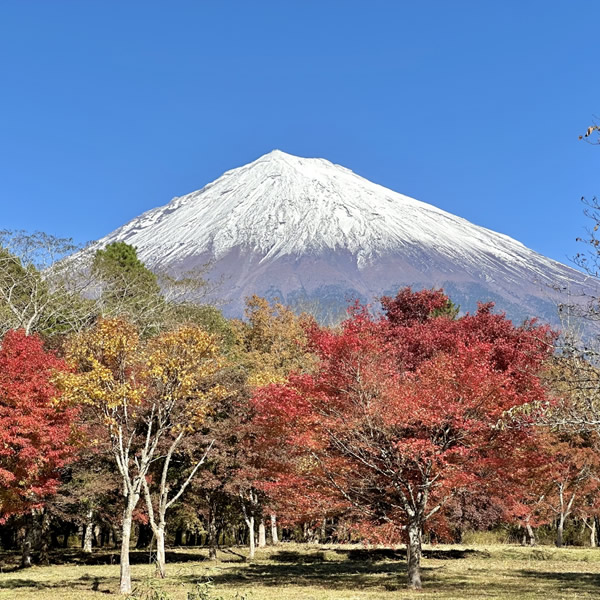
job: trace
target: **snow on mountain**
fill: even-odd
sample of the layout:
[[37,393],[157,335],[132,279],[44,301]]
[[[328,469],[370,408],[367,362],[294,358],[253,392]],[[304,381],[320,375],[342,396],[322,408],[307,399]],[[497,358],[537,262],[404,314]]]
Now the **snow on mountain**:
[[492,299],[516,318],[539,314],[551,320],[556,296],[549,286],[567,287],[575,294],[596,283],[575,270],[536,253],[510,237],[472,224],[464,219],[371,182],[345,168],[323,159],[301,158],[276,150],[248,164],[229,171],[197,192],[173,199],[169,204],[148,211],[97,242],[100,246],[119,240],[136,246],[141,259],[153,269],[181,272],[211,262],[211,277],[224,277],[220,292],[229,314],[240,314],[244,297],[254,292],[327,312],[330,317],[341,310],[352,296],[369,301],[383,293],[393,293],[399,286],[409,284],[418,287],[444,286],[467,311],[474,308],[476,300]]

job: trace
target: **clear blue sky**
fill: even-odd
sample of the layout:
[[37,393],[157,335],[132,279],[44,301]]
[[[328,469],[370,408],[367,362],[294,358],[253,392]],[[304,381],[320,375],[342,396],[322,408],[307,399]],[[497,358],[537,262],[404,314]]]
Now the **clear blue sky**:
[[419,0],[251,0],[227,1],[3,0],[0,6],[0,228],[39,230],[84,241],[99,238],[145,210],[202,187],[226,170],[244,164],[275,148],[299,155],[323,157],[346,166],[369,179],[516,238],[536,250],[564,262],[578,250],[575,239],[587,226],[578,198],[600,194],[600,149],[577,139],[600,111],[600,46],[596,35],[600,14],[599,0],[564,2],[545,0]]

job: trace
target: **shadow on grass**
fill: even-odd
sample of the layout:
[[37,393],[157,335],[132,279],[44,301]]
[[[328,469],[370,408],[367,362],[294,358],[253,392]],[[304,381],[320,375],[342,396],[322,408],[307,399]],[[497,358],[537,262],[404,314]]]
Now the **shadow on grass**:
[[[406,572],[406,556],[404,550],[382,549],[357,549],[318,550],[301,552],[283,549],[270,555],[266,560],[252,563],[210,576],[215,584],[250,590],[255,585],[269,587],[303,586],[336,590],[381,589],[388,591],[405,590]],[[489,564],[478,566],[469,566],[456,572],[448,571],[440,566],[422,566],[422,577],[425,589],[448,593],[457,598],[479,597],[482,593],[514,598],[524,597],[531,592],[531,581],[521,575],[519,571],[492,568],[492,572],[502,577],[491,576]],[[452,549],[426,549],[425,558],[439,560],[457,560],[490,557],[486,551]],[[573,583],[574,596],[590,591],[591,587],[600,581],[600,575],[585,574],[586,582],[582,587],[576,580],[577,574],[570,574],[563,581]],[[179,579],[184,583],[193,584],[202,579],[190,574]],[[547,587],[554,590],[563,588],[558,579]],[[539,578],[544,578],[547,574],[541,573]]]
[[[404,550],[358,548],[313,549],[298,551],[282,548],[269,553],[255,562],[228,561],[231,565],[209,575],[215,585],[247,590],[257,586],[276,588],[290,586],[341,591],[364,590],[395,592],[405,589],[406,565]],[[443,597],[462,598],[498,597],[511,598],[547,598],[558,592],[577,598],[595,598],[600,590],[600,573],[563,571],[554,572],[540,562],[527,568],[507,568],[506,561],[464,561],[460,559],[487,557],[486,551],[434,548],[428,548],[425,553],[426,558],[440,560],[457,560],[461,566],[457,568],[439,563],[425,566],[422,575],[425,590],[440,593]],[[0,581],[0,590],[29,589],[34,596],[42,598],[60,597],[60,591],[66,588],[77,590],[91,590],[104,595],[115,589],[118,578],[116,569],[113,576],[83,575],[75,579],[40,581],[27,579],[26,571],[21,571],[12,577]],[[117,553],[105,552],[90,556],[74,550],[62,553],[62,564],[81,564],[74,559],[81,558],[88,564],[119,564],[110,560],[111,555],[118,559]],[[191,567],[171,576],[178,584],[192,585],[205,579],[204,569]],[[206,561],[205,553],[182,550],[169,552],[168,563],[175,564]],[[137,563],[149,564],[148,552],[131,552]]]
[[[50,557],[49,564],[58,566],[67,565],[118,565],[120,560],[120,551],[108,551],[100,550],[91,554],[83,552],[77,549],[67,549],[69,550],[54,551],[50,553]],[[166,559],[167,563],[175,563],[202,562],[208,559],[207,554],[198,552],[184,552],[172,550],[166,551]],[[130,550],[130,563],[135,565],[144,564],[154,564],[155,553],[148,550]],[[22,570],[18,567],[11,569],[5,569],[4,572],[8,572],[18,570]],[[34,563],[37,564],[37,558],[34,554]]]
[[49,592],[54,589],[58,590],[67,588],[72,589],[90,590],[102,593],[109,594],[108,589],[100,590],[101,585],[106,588],[114,584],[116,578],[103,577],[83,575],[77,579],[62,580],[51,583],[22,578],[12,578],[0,582],[0,590],[11,590],[29,588],[38,591],[44,590]]
[[[381,588],[391,591],[404,589],[406,574],[406,555],[404,549],[371,549],[359,547],[347,549],[297,551],[282,549],[270,554],[266,560],[244,564],[245,556],[238,554],[220,562],[235,563],[240,566],[212,576],[215,584],[247,587],[255,584],[274,587],[289,585],[313,586],[334,589]],[[51,553],[51,563],[55,565],[119,565],[119,554],[115,551],[101,551],[87,555],[76,548]],[[49,590],[67,585],[83,586],[98,591],[100,586],[104,587],[108,579],[85,576],[71,582],[46,583],[28,580],[25,575],[26,571],[19,571],[24,575],[0,583],[0,589],[12,589],[27,587],[37,590]],[[206,553],[199,551],[172,550],[167,552],[167,565],[208,561]],[[486,554],[474,550],[440,549],[427,549],[424,553],[425,558],[448,559],[459,559]],[[150,564],[153,558],[148,551],[131,551],[130,558],[132,564]],[[183,583],[192,584],[202,580],[202,576],[190,574],[177,578]],[[434,579],[435,568],[423,567],[423,581]]]
[[280,563],[305,564],[320,563],[326,560],[325,552],[321,551],[314,551],[309,553],[293,551],[282,550],[270,555],[270,560]]
[[519,570],[518,573],[521,577],[549,582],[557,583],[564,592],[571,590],[575,593],[590,592],[598,592],[600,589],[600,574],[596,573],[582,572],[555,572],[531,570]]
[[[402,558],[383,561],[383,557],[364,560],[357,558],[356,554],[349,556],[354,550],[335,552],[345,558],[328,560],[325,551],[300,552],[281,550],[270,555],[266,561],[254,562],[210,577],[215,585],[239,586],[246,588],[256,585],[275,587],[290,585],[319,587],[329,589],[354,589],[383,588],[391,591],[403,589],[406,575],[405,562]],[[202,579],[196,576],[190,575],[179,578],[183,583],[194,584]]]
[[[379,549],[357,548],[355,549],[336,549],[332,551],[349,561],[369,562],[392,561],[406,561],[406,549]],[[310,564],[323,562],[327,559],[324,551],[303,552],[282,550],[270,556],[270,560],[283,563]],[[450,560],[488,557],[490,553],[469,549],[427,549],[422,552],[425,559]]]
[[[50,552],[48,563],[39,562],[39,556],[34,552],[32,556],[34,566],[64,566],[68,565],[89,566],[119,565],[120,559],[120,553],[116,550],[95,550],[92,554],[84,553],[79,549],[72,548],[68,549],[54,550]],[[166,563],[180,563],[203,562],[208,560],[208,552],[195,551],[167,550],[166,555]],[[0,553],[0,573],[22,573],[24,577],[29,569],[20,567],[20,553],[4,551]],[[134,565],[154,564],[155,558],[155,553],[148,550],[131,550],[130,555],[130,563]],[[234,557],[222,559],[221,562],[242,562],[246,558],[236,553]]]
[[[73,563],[89,565],[119,565],[120,555],[117,551],[106,554],[90,554],[79,553],[69,558],[65,558],[63,564],[68,563]],[[208,560],[208,556],[197,552],[183,552],[167,550],[165,554],[167,563],[175,563],[202,562]],[[130,564],[154,564],[155,556],[155,552],[151,552],[147,550],[141,551],[130,551]],[[58,560],[52,560],[53,564],[61,564]]]
[[[340,549],[336,549],[335,552],[342,555],[346,554],[348,560],[355,561],[372,561],[372,562],[384,560],[406,560],[406,549],[375,549],[359,548],[350,550]],[[441,560],[453,560],[487,556],[487,553],[471,549],[430,549],[423,549],[423,558]]]

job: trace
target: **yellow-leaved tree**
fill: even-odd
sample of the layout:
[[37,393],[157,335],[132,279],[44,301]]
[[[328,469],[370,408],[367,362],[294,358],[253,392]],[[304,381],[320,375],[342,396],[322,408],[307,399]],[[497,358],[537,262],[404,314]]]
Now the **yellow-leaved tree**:
[[314,363],[314,357],[306,348],[306,338],[305,327],[312,322],[312,317],[304,314],[298,316],[289,308],[279,303],[270,304],[268,300],[255,295],[246,300],[245,321],[232,321],[235,339],[234,350],[238,363],[247,371],[248,382],[252,387],[284,382],[291,372],[302,372],[310,369]]
[[170,430],[166,440],[162,467],[154,499],[146,477],[142,480],[150,523],[157,543],[157,566],[159,577],[165,577],[165,538],[166,512],[181,496],[206,458],[215,440],[209,442],[200,459],[195,462],[187,476],[171,497],[168,476],[171,460],[186,436],[198,430],[203,424],[207,414],[216,403],[228,396],[228,389],[215,382],[215,377],[225,364],[215,337],[196,326],[184,326],[174,331],[164,333],[149,341],[147,351],[147,362],[149,386],[163,411],[168,410],[170,425]]
[[[206,457],[209,447],[173,496],[169,497],[167,474],[172,457],[187,434],[192,433],[201,425],[213,401],[223,397],[225,390],[212,381],[224,364],[215,337],[194,326],[185,326],[146,340],[141,339],[135,327],[123,319],[99,320],[95,327],[71,337],[66,349],[66,357],[72,368],[72,372],[57,375],[57,383],[71,402],[88,407],[95,423],[101,427],[122,479],[124,503],[122,528],[120,592],[124,594],[132,593],[129,552],[133,513],[143,491],[146,496],[152,527],[158,542],[163,541],[158,558],[158,573],[164,577],[164,536],[166,511],[181,495]],[[147,478],[151,464],[159,458],[159,451],[164,463],[158,493],[158,501],[153,503]]]
[[[307,341],[306,328],[312,324],[313,318],[306,314],[296,315],[290,308],[278,303],[271,304],[264,298],[254,295],[246,300],[245,321],[233,321],[234,343],[231,352],[238,365],[242,367],[246,373],[248,385],[253,389],[271,384],[284,382],[292,372],[309,372],[315,364],[315,356],[307,350]],[[249,534],[250,557],[254,557],[255,539],[255,522],[258,518],[258,547],[266,546],[265,512],[270,513],[271,534],[274,545],[278,543],[277,523],[274,506],[264,502],[265,498],[258,490],[252,475],[260,471],[260,464],[247,464],[242,470],[247,476],[238,478],[240,503]]]

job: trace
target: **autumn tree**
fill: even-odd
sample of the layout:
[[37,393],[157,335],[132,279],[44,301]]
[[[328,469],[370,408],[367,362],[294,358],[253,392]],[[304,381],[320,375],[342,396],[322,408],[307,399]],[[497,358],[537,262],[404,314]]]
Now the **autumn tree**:
[[[246,300],[245,321],[233,321],[234,343],[231,350],[232,358],[246,375],[248,385],[251,389],[261,385],[284,382],[291,372],[302,372],[310,370],[315,359],[307,347],[306,327],[314,321],[307,315],[296,315],[290,308],[278,303],[272,303],[255,295]],[[245,425],[239,442],[245,446],[246,460],[240,463],[237,480],[240,504],[249,533],[250,557],[254,558],[255,544],[255,525],[258,520],[258,538],[259,546],[265,545],[266,535],[265,510],[265,493],[269,472],[263,456],[252,447],[253,432],[251,426]],[[277,532],[276,517],[272,501],[270,519],[272,532]]]
[[309,369],[313,358],[306,344],[306,327],[313,319],[305,314],[298,316],[289,308],[279,303],[270,304],[268,300],[255,295],[246,299],[245,320],[234,321],[232,325],[235,341],[232,353],[238,365],[246,371],[249,385],[253,386],[284,381],[292,371],[300,372]]
[[[147,350],[147,376],[149,391],[157,405],[157,426],[165,427],[163,448],[164,456],[156,485],[152,486],[144,476],[142,482],[150,523],[156,540],[158,573],[161,578],[165,576],[165,544],[166,512],[182,495],[207,457],[214,443],[214,439],[209,441],[200,451],[200,457],[192,460],[188,471],[177,485],[168,477],[171,462],[181,451],[184,440],[203,426],[208,412],[227,395],[227,390],[215,380],[224,363],[214,337],[196,327],[187,326],[160,335],[149,342]],[[165,418],[158,417],[161,408],[165,414]],[[153,498],[152,487],[157,488]]]
[[543,405],[533,405],[524,409],[534,414],[539,428],[540,447],[544,447],[549,457],[545,478],[546,486],[541,504],[555,518],[557,525],[557,547],[563,544],[563,530],[566,519],[574,513],[587,518],[585,507],[595,506],[595,502],[589,500],[598,489],[600,460],[600,368],[594,340],[583,342],[568,331],[561,336],[557,351],[548,363],[544,373],[544,378],[551,400]]
[[[171,459],[185,435],[201,421],[207,410],[206,402],[220,391],[210,384],[210,377],[220,369],[219,352],[211,336],[196,328],[185,327],[144,342],[133,325],[123,320],[100,320],[95,327],[72,338],[67,348],[67,359],[74,372],[61,375],[59,382],[65,396],[74,404],[85,405],[95,412],[96,423],[104,425],[106,443],[112,454],[121,478],[124,503],[122,526],[120,592],[126,594],[131,592],[129,551],[133,514],[146,485],[152,462],[158,460],[158,451],[166,450],[154,525],[157,533],[164,532],[164,515],[173,498],[169,496],[168,467]],[[164,573],[164,561],[158,568]],[[155,506],[150,502],[149,511]]]
[[[41,508],[48,497],[55,493],[60,481],[59,472],[74,456],[74,439],[72,427],[77,415],[77,409],[65,406],[53,381],[54,372],[65,371],[67,365],[51,353],[45,351],[41,339],[34,335],[28,337],[22,329],[6,333],[0,345],[0,522],[13,514],[20,514]],[[30,564],[31,540],[25,537],[23,561],[25,567]]]
[[[140,357],[140,342],[136,329],[125,321],[108,321],[101,321],[92,329],[73,337],[67,349],[67,356],[73,372],[60,377],[59,383],[64,395],[77,405],[84,405],[93,410],[97,422],[105,425],[109,448],[112,453],[122,480],[122,493],[125,503],[122,520],[121,569],[120,593],[131,593],[131,584],[129,558],[129,547],[133,513],[139,501],[143,477],[147,474],[158,440],[152,435],[154,427],[153,417],[144,424],[145,410],[145,389],[139,379]],[[145,440],[140,441],[143,426],[147,435]]]
[[504,416],[516,407],[545,398],[538,373],[542,363],[552,351],[552,333],[531,323],[517,328],[502,315],[492,314],[491,305],[481,305],[476,313],[456,320],[443,293],[435,291],[412,292],[404,290],[394,299],[385,299],[383,318],[374,318],[359,306],[338,332],[313,326],[309,338],[310,348],[319,355],[319,363],[315,373],[289,377],[289,383],[269,385],[258,390],[254,398],[257,425],[266,443],[287,445],[295,460],[298,475],[318,489],[326,486],[337,501],[344,501],[365,532],[381,525],[389,539],[400,535],[407,541],[408,583],[411,588],[421,588],[420,562],[423,527],[459,492],[485,488],[490,494],[520,457],[514,453],[531,434],[531,427],[503,427]]
[[207,304],[198,304],[186,301],[174,302],[171,311],[171,316],[169,320],[174,326],[181,324],[195,325],[216,337],[220,346],[227,355],[235,342],[235,336],[231,321],[224,316],[222,312],[218,307]]
[[[115,470],[111,457],[104,452],[103,444],[96,443],[98,431],[88,426],[74,459],[68,467],[62,470],[61,483],[56,493],[46,502],[44,510],[50,518],[55,532],[61,531],[64,537],[63,546],[67,543],[70,532],[80,530],[82,535],[82,551],[90,554],[93,550],[94,532],[99,529],[112,529],[119,521],[120,487],[120,476]],[[85,407],[83,407],[81,420],[86,423]]]
[[[554,523],[556,530],[556,546],[562,547],[565,525],[569,518],[587,518],[594,503],[590,503],[590,498],[597,495],[599,480],[599,467],[596,436],[548,426],[540,426],[540,413],[532,412],[535,426],[529,440],[525,440],[515,452],[522,455],[522,460],[514,462],[511,471],[506,474],[506,484],[501,505],[504,509],[503,521],[519,523],[524,531],[523,544],[536,545],[535,527]],[[529,411],[529,407],[523,405],[514,412]]]
[[227,396],[214,407],[207,416],[202,428],[185,442],[191,457],[209,444],[214,442],[198,477],[190,485],[191,491],[184,500],[187,507],[187,514],[202,522],[207,538],[206,542],[209,550],[209,558],[216,560],[219,534],[228,523],[234,526],[242,512],[240,503],[244,498],[249,486],[255,484],[252,467],[256,458],[254,447],[248,441],[246,425],[250,416],[249,391],[245,369],[238,366],[235,361],[230,359],[226,367],[216,377],[216,382],[228,391]]
[[9,515],[40,504],[47,495],[54,493],[59,482],[58,471],[73,455],[72,434],[71,426],[78,412],[59,401],[60,394],[52,382],[53,372],[66,370],[66,364],[54,355],[45,351],[41,339],[36,336],[26,336],[23,330],[10,331],[4,336],[0,348],[0,458],[0,518],[4,519]]
[[549,513],[553,515],[557,525],[556,546],[562,548],[565,522],[573,514],[581,514],[590,495],[597,495],[599,484],[599,464],[597,452],[597,443],[589,435],[573,434],[566,432],[549,431],[543,437],[549,457],[548,474],[546,481],[546,491],[541,504],[547,507]]

